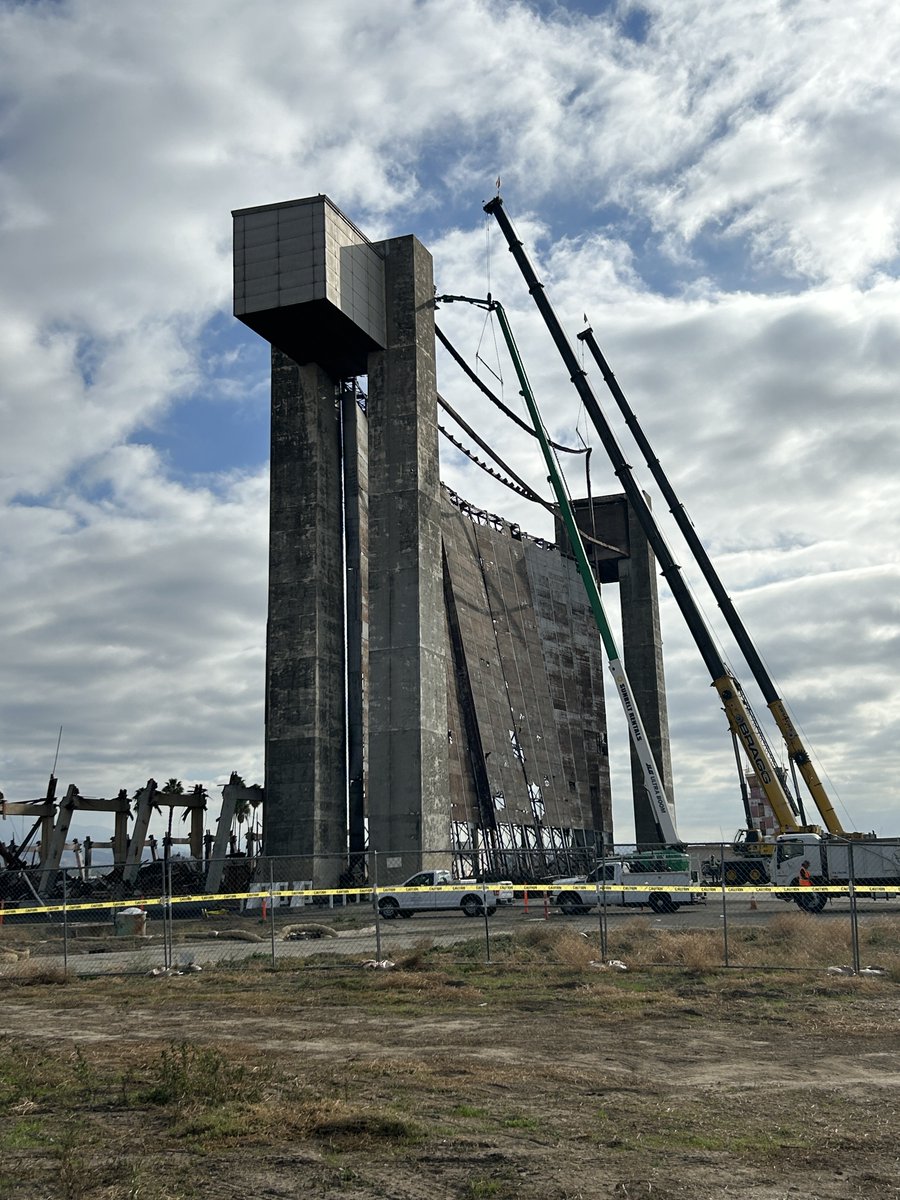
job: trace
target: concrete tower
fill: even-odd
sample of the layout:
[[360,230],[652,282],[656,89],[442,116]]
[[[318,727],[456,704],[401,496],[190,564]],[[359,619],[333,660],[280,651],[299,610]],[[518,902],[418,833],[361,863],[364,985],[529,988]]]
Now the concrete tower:
[[[338,875],[346,862],[348,779],[355,848],[360,849],[362,729],[368,723],[370,845],[399,855],[404,869],[418,866],[420,847],[447,845],[446,632],[443,622],[431,256],[412,236],[373,244],[324,196],[234,211],[234,314],[273,346],[270,582],[267,654],[266,794],[263,852],[277,856],[313,856],[318,879]],[[344,381],[363,375],[370,377],[369,446]],[[367,470],[368,511],[360,501],[359,470]],[[346,672],[345,642],[357,651]],[[353,770],[347,762],[348,727]]]
[[[272,420],[269,606],[266,691],[266,788],[263,851],[267,856],[305,860],[278,868],[280,878],[310,878],[327,887],[363,865],[365,848],[380,851],[379,870],[396,878],[446,859],[451,845],[464,869],[520,870],[531,878],[587,866],[612,837],[601,646],[576,568],[555,546],[440,490],[432,260],[412,235],[371,243],[324,195],[234,212],[234,312],[272,345]],[[622,587],[625,658],[665,782],[671,784],[652,556],[620,497],[595,502],[592,518],[611,547],[609,562],[597,562]],[[657,840],[637,797],[638,841]],[[357,395],[355,379],[368,377],[367,397]]]

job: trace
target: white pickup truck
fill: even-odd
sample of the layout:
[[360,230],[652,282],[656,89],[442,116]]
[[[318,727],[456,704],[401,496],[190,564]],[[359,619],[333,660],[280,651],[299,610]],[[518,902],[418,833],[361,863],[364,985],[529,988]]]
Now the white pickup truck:
[[[499,884],[482,884],[473,879],[456,880],[448,870],[421,871],[409,878],[394,891],[387,889],[378,892],[378,911],[383,918],[391,919],[397,916],[408,918],[415,914],[447,910],[459,909],[468,917],[483,915],[485,910],[490,917],[497,911]],[[407,888],[424,890],[406,891]]]
[[[700,896],[689,891],[671,891],[673,887],[690,888],[692,881],[689,870],[650,871],[627,860],[607,860],[585,876],[554,879],[548,894],[548,900],[566,915],[580,914],[604,901],[608,907],[649,907],[656,913],[673,913],[682,905],[694,903]],[[605,882],[605,889],[597,887]]]

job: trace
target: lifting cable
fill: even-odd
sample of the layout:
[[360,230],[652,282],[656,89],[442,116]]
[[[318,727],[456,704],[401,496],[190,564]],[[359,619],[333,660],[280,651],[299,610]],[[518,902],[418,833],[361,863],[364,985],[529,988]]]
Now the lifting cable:
[[555,511],[554,505],[545,500],[512,470],[464,420],[439,393],[437,399],[439,404],[476,444],[499,465],[509,478],[503,478],[487,464],[480,460],[457,439],[439,424],[439,429],[452,444],[474,463],[508,487],[529,500],[539,504],[551,511]]
[[[476,465],[512,491],[526,499],[543,507],[557,517],[558,505],[544,499],[517,475],[465,421],[441,395],[437,394],[438,403],[448,414],[506,474],[506,478],[480,459],[442,425],[437,426],[441,433],[463,454]],[[523,421],[486,387],[437,327],[434,328],[437,336],[466,373],[499,409],[533,437],[537,437],[534,429]],[[585,455],[585,462],[589,501],[591,496],[590,477],[590,460],[592,448],[586,445],[582,448],[571,448],[551,441],[553,448],[564,452]],[[624,554],[622,549],[595,536],[593,513],[593,505],[589,503],[592,525],[592,534],[582,531],[582,539],[618,555]]]
[[[534,429],[507,406],[488,388],[449,341],[439,328],[435,325],[435,333],[442,344],[470,378],[496,407],[497,407],[509,418],[532,437],[537,437]],[[571,448],[551,441],[550,445],[558,451],[576,454],[583,454],[587,452],[584,448]]]

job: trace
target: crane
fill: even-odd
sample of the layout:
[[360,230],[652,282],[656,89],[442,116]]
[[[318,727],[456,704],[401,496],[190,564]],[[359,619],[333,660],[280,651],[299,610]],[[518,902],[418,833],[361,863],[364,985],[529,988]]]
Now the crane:
[[730,629],[736,640],[782,735],[790,758],[797,766],[829,833],[847,836],[800,736],[742,620],[728,594],[684,507],[679,500],[662,466],[589,327],[576,336],[587,345],[601,371],[602,375],[667,503],[672,514],[716,600]]
[[566,367],[645,534],[712,679],[730,727],[761,784],[781,832],[818,832],[819,827],[800,824],[765,739],[747,702],[741,687],[723,659],[632,471],[539,279],[505,210],[501,196],[496,196],[484,206],[484,211],[495,217]]

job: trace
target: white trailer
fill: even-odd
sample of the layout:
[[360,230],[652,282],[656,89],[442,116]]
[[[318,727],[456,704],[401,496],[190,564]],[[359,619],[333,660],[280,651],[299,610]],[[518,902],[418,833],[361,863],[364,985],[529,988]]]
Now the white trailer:
[[772,877],[773,885],[797,888],[801,886],[800,867],[806,861],[812,882],[801,891],[785,894],[782,898],[794,901],[807,912],[821,912],[830,898],[841,894],[818,891],[816,886],[847,886],[852,882],[854,889],[868,897],[900,899],[900,892],[893,890],[900,887],[900,839],[852,838],[847,839],[824,835],[804,833],[780,835],[776,840]]
[[703,898],[701,893],[689,891],[693,881],[689,869],[647,870],[644,864],[623,859],[604,861],[586,876],[564,878],[553,880],[547,899],[565,915],[576,915],[602,904],[612,907],[648,907],[656,913],[673,913],[682,905],[694,903]]

